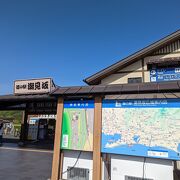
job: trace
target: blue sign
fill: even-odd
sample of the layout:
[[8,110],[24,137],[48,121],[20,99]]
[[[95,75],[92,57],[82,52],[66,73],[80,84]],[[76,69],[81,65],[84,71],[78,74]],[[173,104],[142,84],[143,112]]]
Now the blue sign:
[[154,69],[150,70],[150,81],[153,82],[171,81],[176,80],[180,80],[180,67],[176,67],[178,68],[162,68]]
[[76,100],[72,101],[65,101],[64,104],[64,108],[94,108],[94,100]]
[[180,99],[141,99],[137,100],[107,100],[103,101],[102,120],[102,142],[101,151],[104,153],[110,153],[128,155],[148,157],[168,159],[176,160],[180,160]]
[[103,108],[168,108],[180,108],[180,99],[137,99],[135,100],[104,100],[103,103]]

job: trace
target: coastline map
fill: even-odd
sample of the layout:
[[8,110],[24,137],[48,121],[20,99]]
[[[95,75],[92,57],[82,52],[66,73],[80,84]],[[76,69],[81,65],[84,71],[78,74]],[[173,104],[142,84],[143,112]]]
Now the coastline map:
[[180,160],[180,99],[147,99],[145,100],[106,100],[103,102],[102,119],[102,152],[107,153],[111,153],[129,155],[141,156],[146,157],[163,158],[167,159]]

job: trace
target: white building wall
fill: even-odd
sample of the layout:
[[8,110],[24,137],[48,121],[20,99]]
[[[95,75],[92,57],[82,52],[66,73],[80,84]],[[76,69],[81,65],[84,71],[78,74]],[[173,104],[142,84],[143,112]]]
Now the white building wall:
[[[78,162],[77,159],[79,155],[80,151],[64,151],[63,169],[63,173],[64,172],[62,177],[63,179],[67,179],[67,171],[68,167],[73,167],[75,163],[76,163],[75,167],[80,168],[90,169],[89,170],[89,180],[92,180],[92,173],[93,163],[93,159],[92,161],[93,157],[92,152],[81,152],[81,154],[78,160]],[[75,162],[77,161],[77,163]]]
[[175,53],[177,54],[172,54],[148,56],[144,58],[144,66],[142,69],[142,61],[141,59],[132,64],[125,67],[126,68],[121,69],[114,74],[112,74],[109,76],[101,80],[101,84],[103,85],[112,84],[127,84],[128,82],[128,78],[142,77],[143,79],[143,74],[142,70],[144,69],[144,82],[150,82],[150,72],[147,68],[147,62],[150,60],[155,59],[172,58],[176,57],[180,57],[180,53]]
[[146,158],[145,165],[144,162],[144,158],[142,157],[127,156],[119,155],[112,155],[111,158],[111,180],[125,180],[125,176],[132,176],[136,177],[143,178],[143,168],[144,170],[144,178],[148,178],[154,180],[173,180],[173,163],[171,160],[157,159],[150,158]]
[[180,161],[177,161],[177,169],[180,170]]
[[130,72],[132,73],[127,73],[113,74],[103,79],[101,82],[102,85],[113,84],[127,84],[128,82],[128,78],[142,77],[142,72]]
[[133,63],[118,71],[119,72],[132,71],[138,71],[142,70],[142,60],[141,59]]

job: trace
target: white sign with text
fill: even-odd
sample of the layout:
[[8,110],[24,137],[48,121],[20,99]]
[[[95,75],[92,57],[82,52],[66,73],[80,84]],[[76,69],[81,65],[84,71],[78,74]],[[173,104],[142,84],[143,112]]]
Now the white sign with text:
[[55,86],[52,79],[50,78],[46,78],[42,79],[38,79],[24,80],[16,80],[14,83],[14,94],[42,94],[51,92],[55,87]]

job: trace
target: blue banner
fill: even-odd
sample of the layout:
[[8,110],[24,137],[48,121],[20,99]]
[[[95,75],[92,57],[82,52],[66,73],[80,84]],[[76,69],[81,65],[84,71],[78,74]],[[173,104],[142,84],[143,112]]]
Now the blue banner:
[[136,100],[104,100],[103,103],[103,108],[161,108],[165,107],[172,108],[180,108],[180,99],[138,99]]
[[75,100],[73,101],[65,101],[64,104],[64,108],[94,108],[94,100],[76,100],[78,101]]
[[167,81],[180,80],[180,67],[176,67],[178,68],[162,68],[152,69],[150,72],[150,81],[153,82],[160,82]]

